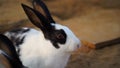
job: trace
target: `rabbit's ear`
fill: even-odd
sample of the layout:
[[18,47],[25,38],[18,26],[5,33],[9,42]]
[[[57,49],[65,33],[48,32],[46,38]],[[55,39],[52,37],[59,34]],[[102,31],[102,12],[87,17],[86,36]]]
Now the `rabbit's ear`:
[[22,5],[22,6],[26,14],[32,23],[39,28],[44,32],[45,31],[51,30],[53,27],[52,26],[46,17],[45,18],[42,14],[35,10],[23,4]]
[[11,41],[5,36],[1,34],[0,35],[0,46],[1,54],[7,58],[12,66],[17,66],[15,65],[19,66],[22,66],[22,64],[15,49],[15,47]]
[[47,7],[43,1],[41,0],[33,0],[32,4],[33,2],[33,7],[38,11],[44,15],[49,21],[51,23],[55,23],[55,22],[52,17]]

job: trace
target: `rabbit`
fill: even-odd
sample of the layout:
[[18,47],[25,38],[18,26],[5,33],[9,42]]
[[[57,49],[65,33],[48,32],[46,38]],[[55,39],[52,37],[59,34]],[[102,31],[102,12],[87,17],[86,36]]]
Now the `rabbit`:
[[12,41],[16,48],[16,50],[19,55],[20,60],[22,61],[23,65],[27,66],[29,68],[65,68],[69,59],[69,58],[73,51],[74,51],[79,48],[80,48],[81,44],[81,42],[79,38],[66,26],[56,23],[52,17],[49,10],[48,9],[44,2],[40,0],[33,0],[32,5],[33,3],[33,8],[30,7],[24,4],[22,4],[23,9],[28,17],[32,24],[39,28],[39,30],[37,30],[33,28],[29,28],[25,27],[12,30],[5,33],[6,36]]
[[0,43],[1,41],[0,48],[0,54],[4,56],[8,61],[10,65],[10,68],[26,68],[22,63],[20,60],[18,55],[13,44],[7,37],[2,34],[0,34]]

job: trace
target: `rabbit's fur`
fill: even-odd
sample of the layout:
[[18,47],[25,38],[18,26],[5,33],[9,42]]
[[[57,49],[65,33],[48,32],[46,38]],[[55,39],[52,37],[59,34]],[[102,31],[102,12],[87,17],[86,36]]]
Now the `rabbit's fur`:
[[1,34],[0,35],[0,55],[3,55],[8,61],[10,65],[10,68],[25,68],[21,61],[20,60],[18,55],[12,42],[5,36]]
[[[16,29],[5,33],[5,35],[9,37],[13,42],[16,46],[15,46],[21,60],[24,65],[30,68],[65,68],[66,65],[69,58],[71,54],[71,52],[75,51],[76,49],[80,47],[80,42],[79,40],[71,30],[67,27],[56,23],[51,16],[49,12],[49,11],[44,3],[40,0],[34,0],[33,3],[34,9],[27,6],[23,4],[22,5],[22,6],[24,10],[31,22],[32,23],[36,26],[42,30],[38,30],[30,28],[26,28]],[[43,9],[41,10],[45,12],[43,14],[40,9]]]

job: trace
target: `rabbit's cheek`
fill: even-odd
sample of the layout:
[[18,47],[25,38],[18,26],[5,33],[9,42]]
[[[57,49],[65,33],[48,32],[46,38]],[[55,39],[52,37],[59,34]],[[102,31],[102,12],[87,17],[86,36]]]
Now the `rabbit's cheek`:
[[68,50],[68,52],[72,52],[76,50],[77,48],[77,46],[69,45]]

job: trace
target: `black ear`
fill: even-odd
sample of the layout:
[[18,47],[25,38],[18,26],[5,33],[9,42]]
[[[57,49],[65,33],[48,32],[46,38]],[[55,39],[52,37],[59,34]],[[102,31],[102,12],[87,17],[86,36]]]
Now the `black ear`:
[[43,1],[41,0],[33,0],[33,7],[38,11],[44,15],[49,21],[51,23],[55,23],[55,22],[52,17],[47,7]]
[[32,23],[43,31],[47,30],[51,30],[52,28],[51,24],[49,23],[48,19],[45,18],[42,14],[35,10],[23,4],[22,5],[22,6],[26,14]]
[[1,54],[7,58],[11,65],[11,66],[15,68],[15,66],[20,66],[18,67],[22,66],[22,64],[17,53],[15,49],[15,47],[11,41],[5,36],[1,34],[0,35],[0,46]]

